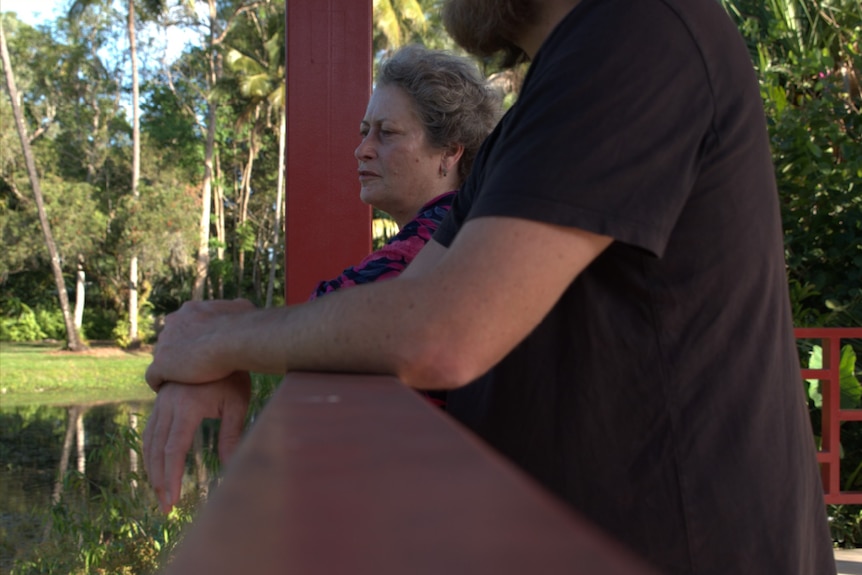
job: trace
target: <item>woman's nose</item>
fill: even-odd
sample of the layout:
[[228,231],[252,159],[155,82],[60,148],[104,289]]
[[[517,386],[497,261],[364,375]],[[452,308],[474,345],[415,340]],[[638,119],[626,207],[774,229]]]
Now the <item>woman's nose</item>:
[[356,159],[360,161],[366,159],[370,159],[374,157],[376,153],[373,146],[369,141],[369,138],[366,136],[362,138],[360,143],[355,150],[354,154]]

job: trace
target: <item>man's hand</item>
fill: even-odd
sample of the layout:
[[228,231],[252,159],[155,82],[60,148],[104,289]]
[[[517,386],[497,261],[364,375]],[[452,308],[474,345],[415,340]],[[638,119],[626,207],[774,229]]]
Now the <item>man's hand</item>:
[[162,511],[167,513],[179,499],[186,457],[191,446],[195,432],[204,418],[217,418],[222,420],[218,439],[220,461],[225,464],[231,456],[241,437],[242,429],[250,398],[250,375],[245,372],[236,372],[229,377],[215,382],[199,385],[189,385],[174,383],[166,383],[158,393],[153,410],[146,427],[143,438],[144,463],[150,481],[158,497]]
[[249,300],[215,300],[203,302],[187,302],[178,311],[168,315],[154,351],[153,360],[146,372],[146,382],[157,392],[164,381],[179,382],[190,384],[217,381],[226,378],[239,368],[227,365],[225,341],[215,341],[220,326],[229,326],[233,316],[256,309]]

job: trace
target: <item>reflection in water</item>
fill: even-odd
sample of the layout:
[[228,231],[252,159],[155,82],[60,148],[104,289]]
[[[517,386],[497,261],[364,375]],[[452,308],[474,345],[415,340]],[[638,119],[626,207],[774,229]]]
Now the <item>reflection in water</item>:
[[[125,569],[130,565],[155,567],[158,551],[172,543],[183,521],[167,520],[156,512],[155,498],[144,481],[139,481],[139,434],[152,408],[152,402],[57,407],[35,406],[0,409],[0,575],[8,574],[15,564],[16,573],[85,573],[96,559],[106,565],[112,561],[111,553],[117,554],[116,562],[129,574],[140,571]],[[199,434],[184,482],[184,493],[206,494],[211,475],[206,467],[214,465],[215,422],[206,422]],[[50,557],[51,552],[62,557]]]

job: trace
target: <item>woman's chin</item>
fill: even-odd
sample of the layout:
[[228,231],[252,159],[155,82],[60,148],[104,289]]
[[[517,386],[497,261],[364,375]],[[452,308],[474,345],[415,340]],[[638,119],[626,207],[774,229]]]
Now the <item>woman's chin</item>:
[[386,203],[384,195],[377,190],[363,186],[360,191],[360,200],[366,204],[371,205],[379,209],[384,209],[381,205]]

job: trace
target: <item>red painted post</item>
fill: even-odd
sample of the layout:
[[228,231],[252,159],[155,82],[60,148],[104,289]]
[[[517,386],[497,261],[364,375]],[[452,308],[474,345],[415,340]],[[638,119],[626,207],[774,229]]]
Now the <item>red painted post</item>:
[[286,47],[287,117],[285,227],[285,297],[288,304],[306,301],[317,282],[337,276],[344,268],[361,260],[371,249],[371,210],[360,201],[356,162],[353,152],[359,141],[358,130],[371,89],[371,46],[372,0],[289,0],[286,4]]
[[838,494],[841,488],[840,481],[840,420],[837,409],[840,404],[840,393],[839,380],[840,376],[838,372],[839,361],[835,361],[833,351],[837,351],[841,347],[830,338],[824,337],[821,342],[822,350],[822,369],[828,373],[827,379],[821,380],[820,389],[823,397],[822,422],[822,450],[829,454],[830,463],[826,472],[827,484],[827,492],[831,494]]

